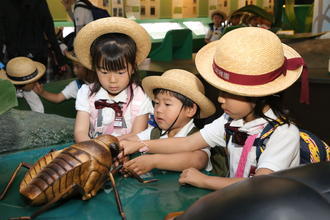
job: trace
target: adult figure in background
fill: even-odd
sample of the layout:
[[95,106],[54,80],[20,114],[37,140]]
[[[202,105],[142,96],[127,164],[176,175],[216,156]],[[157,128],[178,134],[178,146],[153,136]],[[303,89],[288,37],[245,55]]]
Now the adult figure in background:
[[91,7],[93,6],[91,2],[87,0],[63,0],[61,1],[67,12],[70,17],[74,23],[75,27],[75,33],[78,33],[82,27],[89,23],[89,22],[93,21],[93,16],[91,10],[86,7]]
[[[55,61],[59,67],[59,71],[66,71],[65,59],[60,50],[56,37],[54,28],[53,19],[49,10],[46,0],[2,0],[2,4],[0,10],[0,34],[2,39],[0,47],[1,49],[5,44],[7,60],[20,56],[28,57],[47,66],[47,63],[49,51],[49,45],[55,56]],[[4,62],[4,54],[2,54],[0,58]]]

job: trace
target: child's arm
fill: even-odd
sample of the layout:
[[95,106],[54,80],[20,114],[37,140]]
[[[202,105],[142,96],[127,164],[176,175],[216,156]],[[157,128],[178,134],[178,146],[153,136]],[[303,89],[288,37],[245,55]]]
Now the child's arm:
[[179,181],[180,184],[188,184],[192,185],[196,187],[214,190],[217,190],[223,188],[232,184],[243,180],[247,178],[230,178],[215,176],[209,176],[205,174],[201,173],[201,172],[194,168],[190,168],[185,170],[184,170],[180,176]]
[[90,138],[88,134],[89,132],[89,113],[84,111],[77,111],[76,119],[75,121],[74,136],[76,143],[78,143],[84,141],[90,140]]
[[186,137],[174,138],[167,138],[154,140],[134,142],[126,141],[124,140],[120,142],[122,148],[124,148],[124,154],[127,155],[139,151],[139,149],[147,147],[148,152],[153,153],[177,153],[182,152],[193,151],[201,149],[208,146],[208,145],[199,132],[197,132],[192,135]]
[[145,115],[140,115],[135,118],[133,123],[131,132],[129,133],[133,134],[136,134],[140,132],[145,130],[147,128],[148,124],[148,114],[143,114]]
[[43,85],[42,85],[37,82],[33,89],[36,93],[47,100],[55,103],[59,103],[65,100],[65,97],[62,92],[58,93],[52,93],[45,90],[44,91]]
[[207,165],[208,159],[208,155],[204,151],[198,150],[193,152],[186,152],[171,154],[153,154],[143,155],[133,159],[125,163],[125,167],[129,168],[133,170],[138,174],[141,175],[155,168],[163,170],[181,171],[190,167],[193,167],[197,169],[204,169]]

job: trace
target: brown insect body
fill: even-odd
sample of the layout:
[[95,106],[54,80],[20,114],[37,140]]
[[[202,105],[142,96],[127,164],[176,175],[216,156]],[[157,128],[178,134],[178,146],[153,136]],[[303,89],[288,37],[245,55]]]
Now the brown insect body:
[[[118,144],[118,140],[114,137],[109,135],[105,135],[97,137],[98,138],[76,144],[59,151],[51,152],[38,160],[26,174],[20,185],[20,193],[26,197],[30,201],[32,205],[40,205],[51,201],[58,195],[62,193],[74,185],[80,186],[84,191],[82,199],[85,200],[92,198],[103,185],[108,178],[110,169],[112,164],[112,155],[110,149],[110,145],[114,143]],[[66,193],[64,197],[69,196],[72,192],[72,190]]]

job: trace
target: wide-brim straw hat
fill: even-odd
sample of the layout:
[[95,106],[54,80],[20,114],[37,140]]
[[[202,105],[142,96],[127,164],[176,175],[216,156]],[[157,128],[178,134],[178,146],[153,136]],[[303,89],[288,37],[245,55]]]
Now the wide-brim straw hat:
[[[196,55],[195,62],[198,71],[205,80],[215,87],[223,91],[241,96],[258,97],[274,94],[284,90],[294,83],[298,79],[301,74],[303,69],[303,65],[298,65],[295,69],[291,70],[286,68],[286,64],[290,64],[291,61],[296,60],[291,58],[300,58],[299,61],[303,62],[300,55],[293,49],[286,45],[281,43],[280,39],[272,32],[259,27],[242,27],[229,32],[220,39],[209,44],[200,49]],[[271,75],[273,71],[278,72],[278,68],[283,70],[283,66],[285,70],[272,79],[268,76]]]
[[42,63],[34,61],[29,58],[25,57],[17,57],[10,60],[9,61],[6,66],[6,71],[4,71],[0,74],[0,78],[10,80],[13,84],[18,85],[22,85],[31,83],[36,81],[42,77],[45,73],[46,69],[44,65]]
[[91,62],[90,48],[95,39],[105,34],[110,33],[120,33],[125,34],[132,38],[135,43],[137,48],[136,59],[137,64],[140,64],[148,55],[151,48],[151,41],[149,35],[143,27],[134,21],[130,20],[126,18],[118,17],[108,17],[93,21],[84,26],[78,33],[74,41],[74,47],[75,53],[79,60],[83,65],[89,69],[92,69]]
[[204,95],[205,93],[204,85],[202,83],[194,74],[184,70],[178,69],[172,69],[167,71],[166,71],[160,76],[151,76],[147,77],[142,80],[142,85],[144,90],[149,97],[154,100],[153,90],[159,88],[166,89],[171,91],[176,92],[190,99],[199,106],[200,110],[200,118],[205,118],[210,116],[215,113],[215,107],[213,103]]

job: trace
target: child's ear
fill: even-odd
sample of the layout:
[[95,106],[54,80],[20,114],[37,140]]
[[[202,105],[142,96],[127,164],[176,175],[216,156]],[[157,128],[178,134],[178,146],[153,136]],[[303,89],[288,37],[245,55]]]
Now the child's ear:
[[194,103],[192,107],[187,107],[186,112],[187,110],[187,116],[193,118],[197,111],[197,105]]

